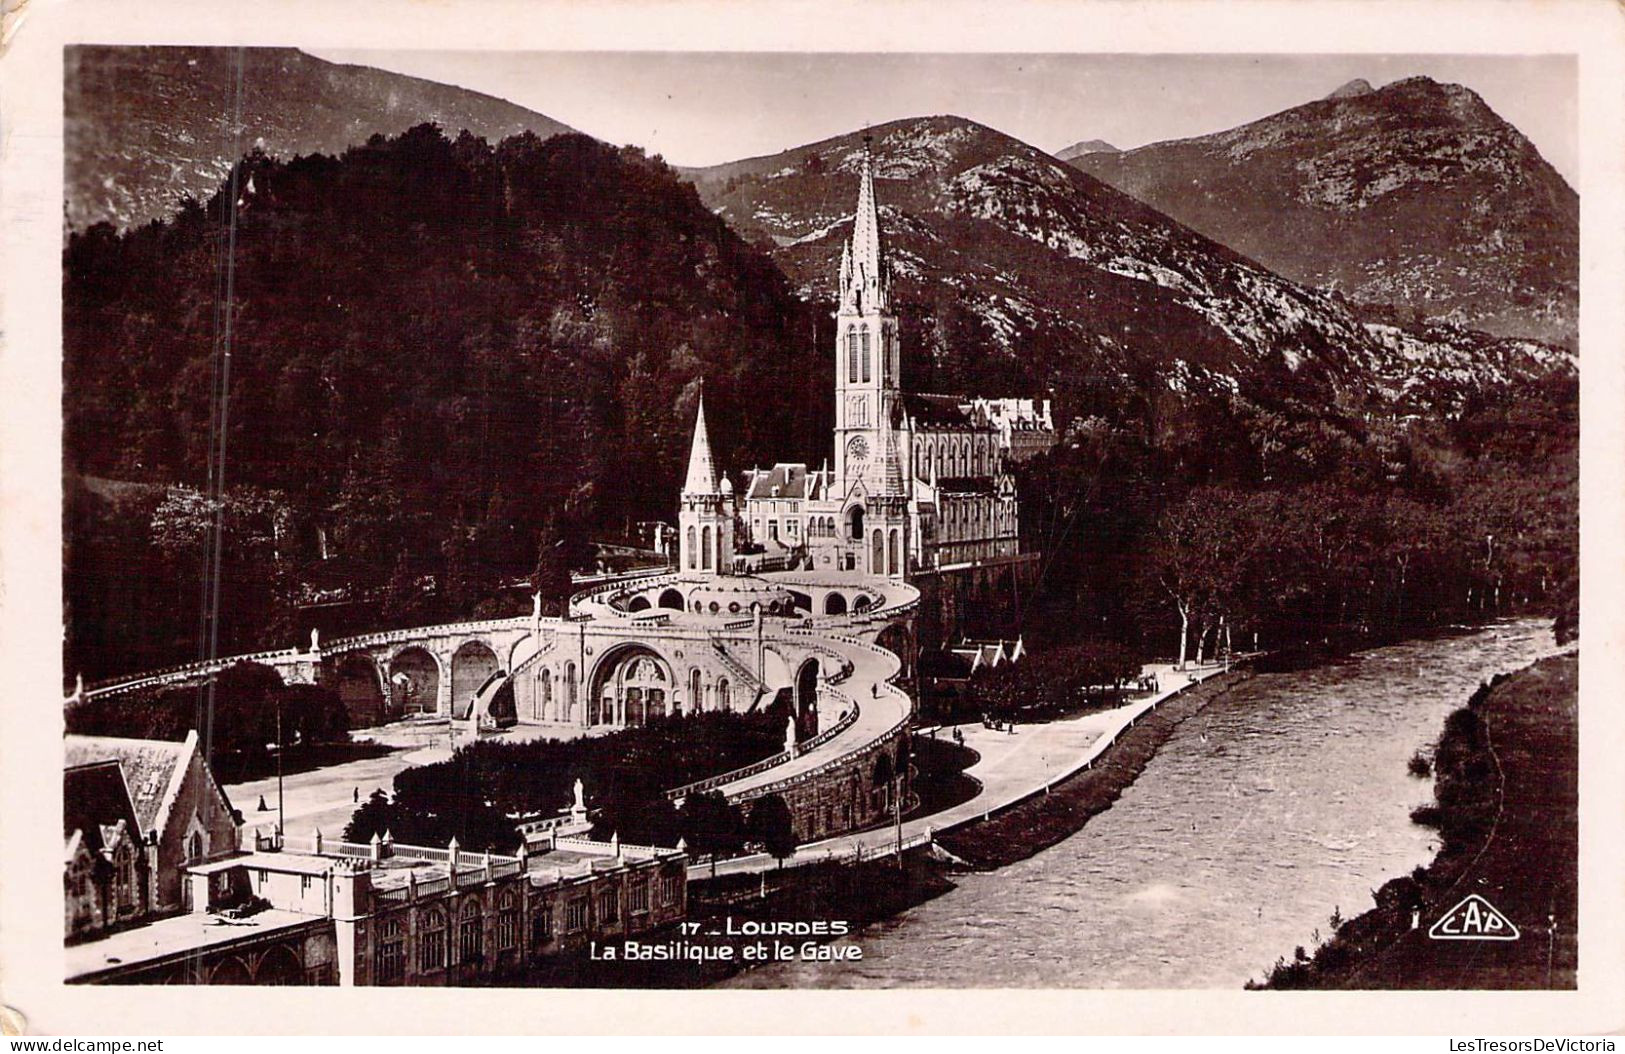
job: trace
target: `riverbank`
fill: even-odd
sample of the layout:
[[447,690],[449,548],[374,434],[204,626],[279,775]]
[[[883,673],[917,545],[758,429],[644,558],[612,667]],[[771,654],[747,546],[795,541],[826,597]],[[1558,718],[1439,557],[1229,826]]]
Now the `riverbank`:
[[[1577,692],[1578,656],[1573,653],[1545,658],[1474,693],[1467,706],[1449,715],[1434,752],[1435,804],[1418,809],[1414,818],[1438,828],[1441,848],[1431,863],[1381,886],[1374,909],[1334,927],[1335,933],[1311,955],[1300,948],[1291,961],[1279,960],[1259,987],[1280,989],[1333,988],[1451,989],[1574,988],[1577,956],[1578,786]],[[1471,893],[1480,896],[1519,928],[1517,940],[1438,940],[1428,930]]]
[[965,864],[980,869],[995,869],[1030,857],[1077,833],[1094,816],[1111,807],[1181,723],[1251,675],[1243,669],[1215,676],[1176,694],[1142,716],[1123,732],[1104,754],[1089,767],[1054,785],[1048,793],[1031,797],[997,813],[936,836],[937,844]]

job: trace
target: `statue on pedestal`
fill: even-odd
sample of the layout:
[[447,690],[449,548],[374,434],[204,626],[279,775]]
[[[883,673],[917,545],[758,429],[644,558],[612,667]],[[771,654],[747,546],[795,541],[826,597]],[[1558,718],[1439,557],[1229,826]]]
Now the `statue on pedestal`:
[[797,733],[794,715],[792,714],[787,719],[785,746],[785,752],[794,754],[797,742]]
[[571,809],[572,814],[585,814],[586,810],[584,799],[584,786],[582,780],[578,778],[574,782],[573,790],[574,792],[574,803]]
[[313,627],[310,634],[309,652],[314,653],[319,652],[319,632],[318,628]]

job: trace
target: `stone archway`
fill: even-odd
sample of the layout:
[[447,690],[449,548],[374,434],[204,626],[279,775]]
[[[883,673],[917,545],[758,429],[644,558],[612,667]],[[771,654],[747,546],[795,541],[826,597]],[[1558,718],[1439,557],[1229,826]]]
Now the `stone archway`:
[[905,625],[898,623],[892,623],[879,633],[875,640],[875,644],[890,651],[898,657],[901,665],[900,680],[913,681],[915,660],[913,635]]
[[207,983],[211,985],[248,985],[253,983],[250,972],[245,964],[239,957],[232,955],[215,964],[209,972]]
[[669,588],[659,594],[658,607],[680,611],[684,610],[684,600],[682,595],[677,589]]
[[588,723],[639,726],[666,716],[670,711],[675,684],[670,664],[651,648],[640,644],[625,644],[607,651],[594,669],[589,683],[588,706]]
[[451,660],[452,712],[454,717],[465,718],[470,715],[475,696],[490,677],[500,669],[495,652],[483,641],[471,640],[463,643],[453,655]]
[[253,983],[257,985],[290,986],[304,984],[304,968],[298,957],[289,946],[279,944],[266,953],[255,967]]
[[390,661],[388,667],[388,682],[390,686],[393,709],[405,713],[434,713],[438,710],[439,688],[441,677],[440,663],[431,652],[419,645],[400,650]]
[[847,610],[847,602],[844,595],[836,591],[831,591],[824,597],[824,614],[845,614]]
[[798,740],[810,738],[819,732],[818,687],[820,664],[817,658],[808,658],[798,669],[795,676],[795,712]]
[[647,596],[639,595],[632,598],[627,606],[627,610],[633,612],[647,610],[652,606]]
[[363,728],[380,724],[387,717],[385,697],[377,666],[369,655],[362,653],[352,653],[340,657],[335,661],[334,672],[335,690],[344,706],[351,728]]
[[847,540],[861,542],[864,538],[864,530],[865,510],[862,505],[854,505],[847,510]]

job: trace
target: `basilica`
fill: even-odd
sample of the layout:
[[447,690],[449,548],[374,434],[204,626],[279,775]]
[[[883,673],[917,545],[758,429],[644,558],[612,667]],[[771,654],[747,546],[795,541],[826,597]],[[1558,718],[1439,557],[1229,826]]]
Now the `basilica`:
[[714,462],[701,398],[679,516],[679,571],[692,572],[795,570],[845,572],[896,579],[1018,555],[1018,507],[1010,463],[1053,446],[1055,434],[1048,400],[965,398],[903,391],[897,318],[890,311],[890,282],[868,148],[861,157],[856,213],[840,262],[834,385],[835,410],[833,459],[817,469],[795,462],[747,472],[739,491]]

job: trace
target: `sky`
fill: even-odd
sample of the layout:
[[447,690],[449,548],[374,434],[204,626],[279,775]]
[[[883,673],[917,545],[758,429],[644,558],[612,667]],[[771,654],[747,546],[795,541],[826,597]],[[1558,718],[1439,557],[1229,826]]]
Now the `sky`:
[[1578,173],[1576,62],[1572,56],[1398,55],[1178,55],[630,52],[512,52],[317,50],[319,58],[379,67],[485,92],[527,107],[610,143],[638,145],[674,164],[699,166],[773,153],[896,118],[948,113],[978,121],[1050,152],[1084,139],[1103,139],[1121,148],[1219,131],[1322,97],[1357,77],[1378,86],[1416,74],[1465,85],[1524,133],[1572,185]]

